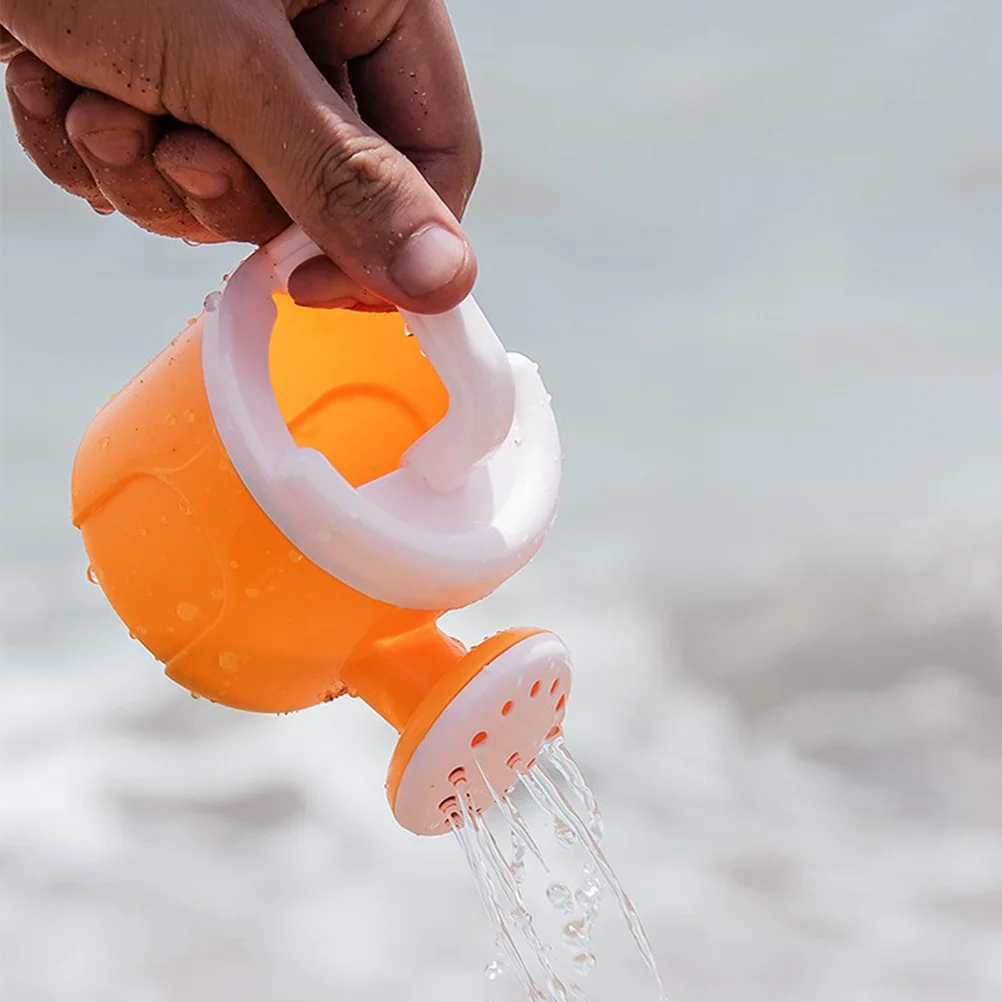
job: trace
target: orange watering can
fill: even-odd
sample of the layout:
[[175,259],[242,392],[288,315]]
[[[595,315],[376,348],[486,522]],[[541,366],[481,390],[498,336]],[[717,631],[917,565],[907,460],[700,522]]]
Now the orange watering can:
[[438,617],[487,596],[533,558],[555,517],[561,467],[558,435],[548,396],[532,362],[506,352],[472,297],[444,315],[428,316],[312,310],[296,306],[284,291],[290,272],[320,251],[294,228],[249,257],[206,303],[203,313],[96,415],[79,448],[73,471],[72,507],[98,583],[129,630],[166,666],[167,675],[194,693],[228,706],[263,712],[289,712],[346,694],[361,697],[401,733],[386,782],[390,805],[400,824],[419,835],[446,832],[459,776],[475,810],[490,805],[493,791],[509,791],[546,741],[559,733],[571,681],[567,650],[554,634],[535,629],[505,630],[470,650],[437,628]]

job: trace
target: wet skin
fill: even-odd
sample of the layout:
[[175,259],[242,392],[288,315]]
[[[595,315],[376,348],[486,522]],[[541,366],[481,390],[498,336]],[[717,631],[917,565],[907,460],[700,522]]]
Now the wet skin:
[[480,139],[462,61],[443,0],[121,0],[0,0],[0,54],[7,64],[6,87],[18,138],[43,175],[103,213],[121,212],[147,230],[196,242],[265,242],[295,220],[328,255],[299,267],[290,281],[290,292],[302,304],[386,309],[388,302],[420,312],[439,312],[459,302],[473,286],[477,262],[459,223],[480,168]]

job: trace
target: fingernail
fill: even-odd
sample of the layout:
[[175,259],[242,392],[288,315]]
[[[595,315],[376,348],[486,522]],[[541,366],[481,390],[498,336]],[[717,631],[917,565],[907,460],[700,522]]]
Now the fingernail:
[[77,141],[82,144],[92,156],[106,166],[115,167],[125,167],[135,162],[144,153],[145,139],[137,130],[115,128],[96,131],[77,137]]
[[190,167],[162,167],[163,172],[187,194],[195,198],[209,200],[221,197],[231,191],[232,183],[230,178],[227,174],[220,172],[209,172]]
[[391,263],[389,270],[389,276],[406,295],[416,298],[422,298],[448,285],[455,277],[466,261],[467,248],[464,242],[452,232],[439,224],[430,224],[421,228],[406,240]]
[[37,78],[23,81],[11,87],[19,104],[32,116],[41,119],[46,119],[55,115],[59,108],[59,94],[49,81],[44,78]]

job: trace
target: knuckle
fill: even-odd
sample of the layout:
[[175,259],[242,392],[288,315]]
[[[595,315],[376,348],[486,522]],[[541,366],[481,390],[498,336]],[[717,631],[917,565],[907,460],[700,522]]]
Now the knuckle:
[[[285,0],[290,20],[310,54],[318,61],[333,65],[349,62],[374,52],[393,34],[413,0],[365,0],[364,4],[356,0]],[[428,0],[420,0],[420,6],[427,6]]]
[[399,154],[383,140],[375,137],[354,133],[341,136],[339,140],[318,151],[309,183],[314,197],[324,208],[329,216],[340,218],[350,215],[371,221],[387,214],[404,184]]

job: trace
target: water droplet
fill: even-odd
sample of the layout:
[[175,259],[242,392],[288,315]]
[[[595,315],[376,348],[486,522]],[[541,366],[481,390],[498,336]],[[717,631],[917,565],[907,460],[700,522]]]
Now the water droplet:
[[196,414],[194,410],[189,408],[184,411],[184,417],[187,423],[192,424],[196,423]]
[[221,588],[216,588],[211,590],[210,595],[211,598],[216,601],[222,601],[225,596],[225,591]]
[[255,599],[259,597],[261,593],[259,589],[251,587],[245,589],[245,595],[251,599]]
[[226,458],[221,458],[218,463],[218,468],[222,471],[228,471],[232,468],[229,462]]
[[177,423],[177,417],[173,414],[168,414],[165,419],[167,426],[174,427]]
[[239,562],[234,559],[229,561],[229,567],[234,570],[239,569]]
[[572,828],[559,817],[554,820],[554,833],[558,842],[563,849],[568,850],[572,849],[576,841],[576,836]]
[[111,441],[110,436],[103,436],[98,440],[98,445],[101,450],[107,450],[110,445]]
[[553,883],[548,888],[546,894],[548,900],[553,907],[559,911],[568,912],[572,911],[574,900],[573,895],[569,887],[560,883]]
[[526,853],[527,847],[524,841],[521,837],[518,831],[513,829],[511,832],[513,862],[520,862],[524,860]]
[[294,563],[300,563],[303,559],[303,554],[296,550],[290,550],[288,555],[290,560]]
[[207,294],[203,302],[203,309],[207,312],[217,311],[221,297],[221,293],[217,290]]
[[232,652],[221,652],[218,658],[218,662],[221,669],[226,672],[235,672],[239,666],[239,659],[238,655]]
[[318,532],[317,535],[318,540],[322,543],[328,543],[332,538],[332,533],[328,530],[325,529]]
[[179,619],[183,621],[188,622],[195,620],[200,616],[200,611],[198,607],[192,603],[181,601],[176,608],[176,613]]
[[585,916],[591,919],[597,915],[601,904],[602,892],[601,884],[594,876],[586,876],[581,887],[575,892],[575,899]]
[[87,569],[86,574],[88,581],[93,584],[98,584],[99,582],[98,575],[96,569],[90,564]]
[[484,974],[488,981],[494,982],[503,977],[506,972],[506,967],[500,960],[494,960],[485,967]]
[[526,867],[524,855],[519,858],[514,858],[511,863],[511,867],[512,873],[515,879],[519,884],[523,883],[525,879]]
[[596,960],[593,954],[586,951],[575,955],[572,959],[572,964],[576,972],[583,976],[588,976],[596,966]]
[[590,923],[584,918],[578,918],[565,924],[562,931],[565,944],[572,949],[577,950],[587,947],[590,937]]

